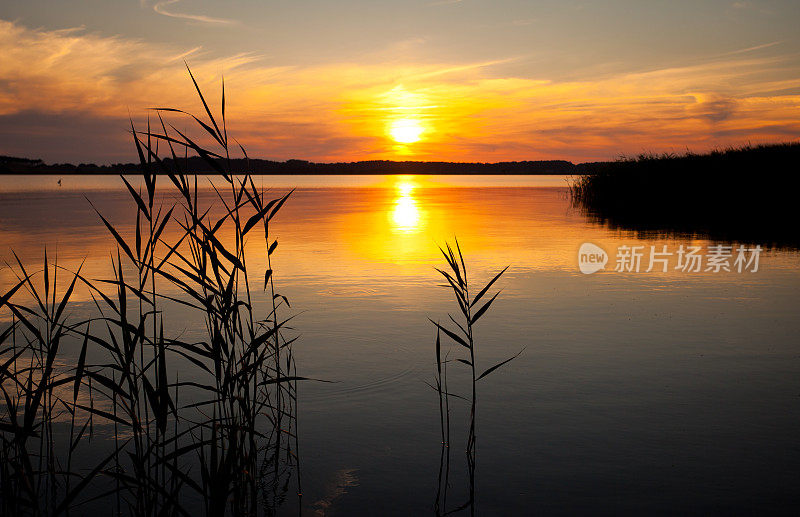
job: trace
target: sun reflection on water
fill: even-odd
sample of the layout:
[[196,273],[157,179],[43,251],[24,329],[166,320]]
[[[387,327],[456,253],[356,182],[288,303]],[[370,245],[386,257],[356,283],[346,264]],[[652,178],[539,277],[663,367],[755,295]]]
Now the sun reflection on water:
[[413,182],[413,177],[400,176],[395,186],[396,196],[393,202],[393,207],[390,213],[390,220],[393,230],[406,234],[419,233],[421,226],[422,214],[417,201],[413,194],[417,185]]

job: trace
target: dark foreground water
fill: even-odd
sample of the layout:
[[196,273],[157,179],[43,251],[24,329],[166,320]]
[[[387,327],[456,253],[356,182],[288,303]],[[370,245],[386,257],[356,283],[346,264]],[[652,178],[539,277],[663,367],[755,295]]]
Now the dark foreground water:
[[[438,397],[425,383],[435,379],[434,329],[427,319],[444,320],[458,309],[432,267],[445,264],[436,246],[457,235],[474,281],[483,283],[506,264],[511,268],[496,285],[504,290],[491,310],[477,325],[477,362],[481,370],[527,347],[520,357],[478,383],[474,508],[477,515],[572,514],[704,514],[795,513],[800,501],[800,256],[796,251],[762,251],[757,272],[736,270],[734,248],[729,271],[681,271],[673,254],[664,273],[660,265],[647,273],[650,245],[676,253],[680,246],[699,246],[707,259],[709,241],[665,237],[647,239],[597,226],[571,207],[561,178],[447,179],[437,182],[417,177],[388,177],[377,179],[321,178],[279,179],[276,193],[295,183],[302,185],[280,213],[275,230],[279,243],[274,278],[295,309],[296,358],[300,374],[335,382],[300,384],[298,405],[302,498],[288,497],[283,512],[316,515],[433,515],[441,450]],[[7,261],[13,248],[25,262],[40,264],[44,246],[69,270],[86,258],[85,271],[92,277],[108,276],[112,243],[83,195],[123,228],[132,224],[128,194],[110,184],[93,185],[91,180],[54,188],[56,178],[35,185],[9,178],[0,180],[0,254]],[[456,507],[468,499],[469,483],[464,452],[469,406],[453,400],[453,438],[448,507]],[[611,254],[606,269],[590,275],[579,272],[578,249],[589,241]],[[619,246],[645,246],[640,271],[614,272]],[[466,396],[466,367],[451,364],[451,389]],[[177,315],[171,330],[188,337],[203,330]],[[88,296],[76,293],[75,314],[91,311]],[[0,278],[5,287],[13,280],[8,268],[2,268]],[[192,378],[192,368],[187,365],[181,379]]]

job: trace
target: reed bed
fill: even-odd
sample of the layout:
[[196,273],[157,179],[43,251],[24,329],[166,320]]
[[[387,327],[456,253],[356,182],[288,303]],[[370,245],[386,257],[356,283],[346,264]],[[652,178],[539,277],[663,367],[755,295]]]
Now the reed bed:
[[674,235],[758,244],[767,247],[782,247],[797,248],[800,244],[800,232],[794,223],[793,208],[800,181],[795,169],[800,156],[800,143],[792,143],[739,147],[713,151],[706,154],[645,154],[616,161],[585,165],[586,174],[571,181],[570,194],[574,204],[591,218],[612,228],[636,232],[645,235]]
[[[81,513],[85,505],[101,500],[112,505],[114,515],[188,515],[272,515],[287,498],[292,485],[300,492],[296,409],[298,376],[288,324],[288,299],[277,291],[271,260],[278,243],[271,232],[271,223],[292,193],[270,198],[248,174],[233,175],[229,166],[233,148],[247,154],[227,133],[223,84],[220,116],[214,116],[190,70],[206,119],[171,108],[154,109],[157,126],[139,130],[131,123],[131,133],[143,171],[143,191],[121,177],[135,206],[135,235],[124,238],[113,222],[97,212],[116,244],[112,278],[90,279],[78,271],[68,272],[45,256],[42,269],[33,271],[19,260],[12,265],[19,281],[0,298],[0,308],[11,313],[12,323],[0,333],[0,379],[5,405],[0,414],[0,512],[5,515],[65,515]],[[181,167],[190,152],[203,158],[219,175],[214,188],[223,215],[213,217],[211,207],[200,206],[197,178]],[[204,338],[195,342],[165,335],[167,306],[178,303],[204,323]],[[264,239],[267,269],[260,274],[264,285],[252,285],[246,250],[248,240],[259,234]],[[216,146],[207,149],[164,120],[165,113],[188,115]],[[67,309],[77,286],[89,291],[96,315],[76,321]],[[180,361],[192,363],[197,374],[181,380],[175,367]],[[63,350],[67,341],[79,343],[77,362]],[[264,310],[253,301],[258,291],[264,291],[269,302]],[[95,465],[77,465],[77,459],[97,456],[97,450],[103,451]],[[69,275],[68,288],[58,292],[58,275]],[[96,429],[111,429],[112,440],[98,438]],[[166,296],[164,286],[181,291],[181,297]],[[32,303],[17,303],[20,294],[26,292]],[[159,148],[171,158],[167,165],[159,154]],[[165,182],[171,195],[159,195]]]

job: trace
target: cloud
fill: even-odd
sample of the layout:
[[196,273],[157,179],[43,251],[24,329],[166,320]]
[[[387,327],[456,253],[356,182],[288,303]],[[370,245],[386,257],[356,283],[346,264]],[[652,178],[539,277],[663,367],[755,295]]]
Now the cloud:
[[428,4],[430,6],[436,6],[449,5],[458,4],[463,2],[463,0],[437,0]]
[[754,11],[759,13],[763,15],[770,15],[774,14],[772,10],[756,5],[752,2],[748,1],[737,1],[730,4],[730,8],[736,11]]
[[158,2],[153,5],[153,9],[156,13],[173,18],[178,18],[202,23],[228,25],[238,23],[234,20],[218,18],[202,15],[192,14],[177,12],[168,9],[168,6],[179,3],[181,0],[166,0]]
[[718,123],[728,119],[733,116],[737,106],[737,100],[730,98],[715,98],[712,96],[709,98],[698,99],[698,104],[693,109],[695,115],[704,118],[713,123]]
[[780,44],[780,41],[776,41],[772,42],[749,47],[732,51],[723,55],[733,55],[751,52],[763,49],[772,47]]
[[16,156],[43,158],[47,163],[62,162],[80,163],[85,162],[107,163],[134,160],[131,151],[132,140],[127,132],[130,128],[129,122],[124,116],[116,117],[97,117],[90,113],[78,112],[45,113],[38,111],[22,111],[11,114],[0,115],[0,154]]
[[[249,155],[279,159],[301,158],[319,161],[346,161],[366,159],[403,159],[487,161],[559,158],[589,161],[640,152],[689,147],[695,150],[747,141],[752,138],[784,140],[800,137],[800,77],[795,64],[783,56],[759,56],[749,51],[720,56],[695,65],[556,81],[544,75],[524,77],[507,73],[509,58],[477,62],[418,63],[400,59],[392,48],[374,52],[361,62],[334,62],[309,66],[268,66],[260,56],[247,53],[218,58],[198,48],[184,48],[92,33],[80,28],[50,32],[0,20],[0,121],[3,127],[0,154],[40,156],[52,161],[135,161],[124,127],[129,111],[137,123],[144,124],[148,106],[169,106],[203,113],[181,59],[187,58],[214,111],[219,109],[220,76],[224,71],[229,131],[248,148]],[[398,146],[386,134],[392,123],[408,117],[425,128],[423,140],[411,146]],[[170,117],[179,128],[192,127],[187,120]]]

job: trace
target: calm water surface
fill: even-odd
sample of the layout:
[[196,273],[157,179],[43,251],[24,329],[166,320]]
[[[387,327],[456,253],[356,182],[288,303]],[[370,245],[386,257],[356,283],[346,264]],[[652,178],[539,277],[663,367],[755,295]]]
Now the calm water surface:
[[[300,185],[277,219],[276,281],[297,314],[293,325],[300,338],[294,349],[300,374],[337,382],[300,385],[299,423],[304,513],[322,515],[431,515],[436,492],[440,450],[438,397],[425,383],[434,381],[434,331],[427,317],[442,321],[458,309],[432,268],[444,264],[436,246],[457,234],[475,282],[484,282],[505,265],[511,266],[497,285],[504,291],[477,327],[477,361],[481,370],[527,347],[520,357],[478,384],[476,510],[478,515],[521,515],[539,513],[789,513],[800,504],[800,376],[800,255],[794,251],[764,251],[758,273],[602,272],[587,276],[578,272],[577,249],[588,240],[611,251],[622,245],[704,245],[708,242],[667,238],[645,239],[596,226],[570,206],[563,177],[453,178],[389,177],[265,178],[278,192]],[[125,231],[131,231],[133,210],[117,178],[65,178],[61,189],[54,185],[58,177],[28,179],[0,178],[0,254],[8,261],[13,248],[25,263],[40,264],[44,245],[63,267],[74,270],[83,258],[88,276],[107,277],[112,244],[84,195]],[[455,400],[451,501],[457,505],[466,497],[468,481],[462,456],[469,407]],[[177,309],[172,331],[201,336],[203,327],[181,317]],[[466,372],[452,365],[452,389],[466,391]],[[263,243],[253,242],[251,267],[262,268]],[[91,308],[85,292],[72,309],[78,314]],[[13,280],[10,270],[2,268],[0,279],[5,286]],[[287,502],[286,513],[295,513],[297,502]],[[188,365],[181,377],[193,375]]]

